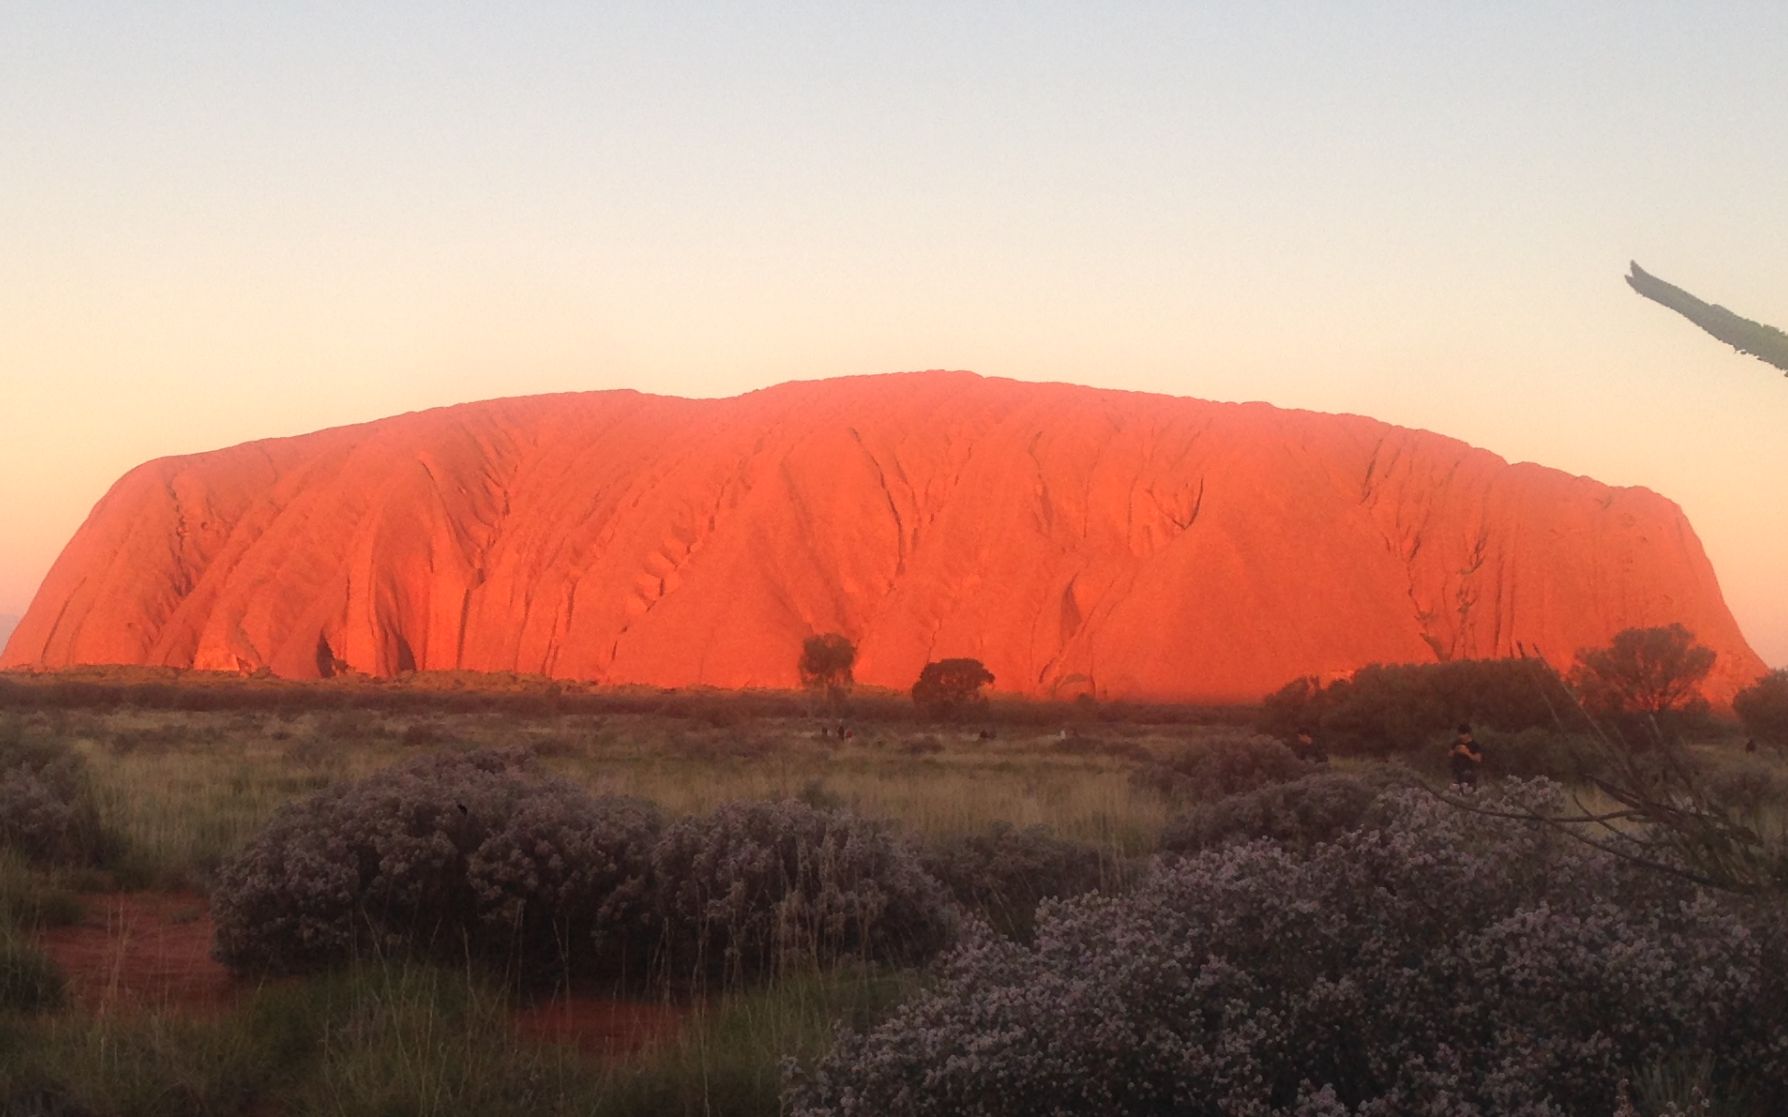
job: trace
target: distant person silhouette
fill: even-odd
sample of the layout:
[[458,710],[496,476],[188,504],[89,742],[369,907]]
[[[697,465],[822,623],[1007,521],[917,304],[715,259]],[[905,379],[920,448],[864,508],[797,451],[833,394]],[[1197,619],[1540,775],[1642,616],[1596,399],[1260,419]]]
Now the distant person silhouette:
[[1311,763],[1324,764],[1328,763],[1328,757],[1323,747],[1317,743],[1311,730],[1307,727],[1299,727],[1296,731],[1294,742],[1292,746],[1293,752],[1301,759]]
[[1478,771],[1485,759],[1480,746],[1475,740],[1471,726],[1465,723],[1457,725],[1457,735],[1449,758],[1453,783],[1463,789],[1472,789],[1476,787]]

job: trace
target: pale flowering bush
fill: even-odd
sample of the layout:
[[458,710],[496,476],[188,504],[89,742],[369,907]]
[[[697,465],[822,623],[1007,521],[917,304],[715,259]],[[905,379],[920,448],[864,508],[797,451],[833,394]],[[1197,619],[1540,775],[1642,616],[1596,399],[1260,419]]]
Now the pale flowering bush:
[[475,955],[530,970],[620,966],[647,946],[654,922],[649,858],[662,824],[657,809],[637,800],[595,797],[576,785],[540,771],[521,756],[475,752],[425,757],[325,791],[283,808],[257,837],[223,866],[212,899],[218,958],[236,970],[282,972],[314,968],[376,951]]
[[507,818],[493,828],[467,862],[467,874],[480,912],[481,939],[500,949],[510,947],[522,959],[563,959],[569,963],[586,956],[605,969],[639,972],[654,945],[655,890],[650,874],[650,855],[663,826],[660,810],[646,801],[621,797],[595,797],[561,784],[550,793],[527,795]]
[[728,803],[705,815],[679,820],[667,829],[652,858],[671,973],[739,977],[782,969],[854,960],[902,964],[928,960],[946,945],[955,929],[948,898],[939,884],[925,873],[913,849],[883,824],[797,801]]
[[[1124,896],[1093,895],[1044,905],[1034,946],[972,931],[945,959],[939,981],[867,1033],[845,1035],[828,1056],[791,1079],[789,1107],[802,1117],[1186,1114],[1234,1117],[1364,1117],[1612,1114],[1622,1079],[1669,1060],[1703,1059],[1713,1088],[1736,1095],[1758,1084],[1788,1082],[1788,941],[1779,912],[1717,895],[1564,838],[1540,824],[1463,812],[1417,790],[1386,792],[1383,822],[1301,849],[1261,840],[1159,862],[1149,878]],[[1480,801],[1515,812],[1559,806],[1556,787],[1512,781]]]
[[0,848],[12,849],[30,861],[43,864],[82,865],[103,862],[116,852],[116,841],[102,825],[84,759],[65,744],[28,735],[16,721],[0,720]]
[[932,840],[922,852],[923,867],[966,909],[1008,936],[1029,939],[1034,933],[1036,911],[1043,900],[1075,897],[1114,882],[1118,869],[1094,846],[1060,837],[1039,826],[1019,829],[1003,822],[981,832]]
[[657,808],[636,799],[602,798],[538,769],[527,755],[470,752],[425,757],[322,792],[285,808],[222,869],[213,896],[217,957],[238,971],[287,972],[316,968],[379,952],[480,958],[528,978],[586,975],[695,977],[756,975],[789,963],[821,965],[847,959],[908,964],[936,955],[955,929],[948,896],[921,868],[914,851],[881,824],[795,802],[737,803],[666,826]]
[[1374,823],[1381,813],[1378,804],[1391,779],[1388,768],[1362,772],[1322,770],[1288,782],[1271,784],[1246,792],[1199,804],[1170,821],[1162,833],[1161,848],[1170,854],[1190,854],[1231,843],[1270,839],[1300,848],[1334,840],[1346,833]]

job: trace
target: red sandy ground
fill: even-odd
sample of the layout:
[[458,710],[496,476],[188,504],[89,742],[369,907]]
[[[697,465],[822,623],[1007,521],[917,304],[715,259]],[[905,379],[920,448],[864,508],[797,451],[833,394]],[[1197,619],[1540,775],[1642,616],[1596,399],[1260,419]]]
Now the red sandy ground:
[[[86,916],[77,924],[44,931],[40,944],[65,976],[74,1002],[92,1012],[168,1009],[194,1013],[222,1012],[254,986],[236,982],[228,970],[211,957],[213,926],[205,898],[198,893],[105,893],[86,897]],[[574,994],[518,1009],[513,1020],[519,1034],[532,1040],[570,1044],[591,1054],[613,1057],[629,1055],[675,1036],[689,1010],[671,1004],[634,1002]]]
[[204,896],[194,893],[114,893],[86,897],[86,915],[79,924],[47,930],[41,940],[45,950],[66,977],[72,998],[94,1013],[123,1008],[173,1008],[199,1012],[224,1010],[234,1002],[237,992],[229,972],[211,957],[213,927]]
[[645,1003],[579,995],[573,995],[521,1008],[515,1013],[514,1022],[519,1035],[532,1040],[570,1044],[589,1054],[612,1057],[626,1056],[674,1038],[690,1012],[686,1008],[657,1002]]

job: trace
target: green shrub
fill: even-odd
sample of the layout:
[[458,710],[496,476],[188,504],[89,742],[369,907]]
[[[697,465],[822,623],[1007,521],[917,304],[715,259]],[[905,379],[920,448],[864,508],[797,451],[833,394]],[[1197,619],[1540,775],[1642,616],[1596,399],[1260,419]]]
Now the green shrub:
[[810,690],[822,691],[835,700],[847,693],[853,685],[853,669],[857,654],[855,646],[847,637],[837,633],[826,633],[808,637],[804,642],[802,652],[798,662],[798,673],[802,686]]
[[1697,643],[1693,632],[1678,623],[1665,626],[1625,629],[1615,634],[1607,646],[1579,650],[1570,680],[1589,708],[1602,716],[1643,715],[1656,719],[1706,705],[1699,692],[1701,683],[1714,666],[1718,655],[1711,649]]
[[954,716],[966,708],[985,704],[983,687],[991,685],[996,679],[979,660],[969,658],[954,658],[927,663],[911,689],[913,703],[922,716],[944,718]]
[[[1544,777],[1570,784],[1584,784],[1606,775],[1609,758],[1606,745],[1591,734],[1562,732],[1552,728],[1530,727],[1513,733],[1486,730],[1475,735],[1485,754],[1488,775],[1525,778]],[[1451,744],[1437,744],[1433,751],[1438,757],[1446,752]]]
[[1531,728],[1587,728],[1572,696],[1559,674],[1541,660],[1503,659],[1408,665],[1371,665],[1323,686],[1308,678],[1295,679],[1263,701],[1258,724],[1263,731],[1286,739],[1300,724],[1314,727],[1332,750],[1342,754],[1384,756],[1417,750],[1461,721],[1478,727],[1513,732]]
[[1733,700],[1733,707],[1741,720],[1747,733],[1756,741],[1780,747],[1788,747],[1788,669],[1778,669],[1764,676],[1738,693]]

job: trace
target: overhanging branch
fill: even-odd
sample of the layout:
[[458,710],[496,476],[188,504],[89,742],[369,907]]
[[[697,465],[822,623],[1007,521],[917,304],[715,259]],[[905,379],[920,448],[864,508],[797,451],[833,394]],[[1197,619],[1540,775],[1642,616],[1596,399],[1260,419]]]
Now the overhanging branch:
[[1677,287],[1646,272],[1634,261],[1625,282],[1637,293],[1684,316],[1715,338],[1732,346],[1740,353],[1753,356],[1788,374],[1788,334],[1772,326],[1742,317],[1721,306],[1708,303]]

